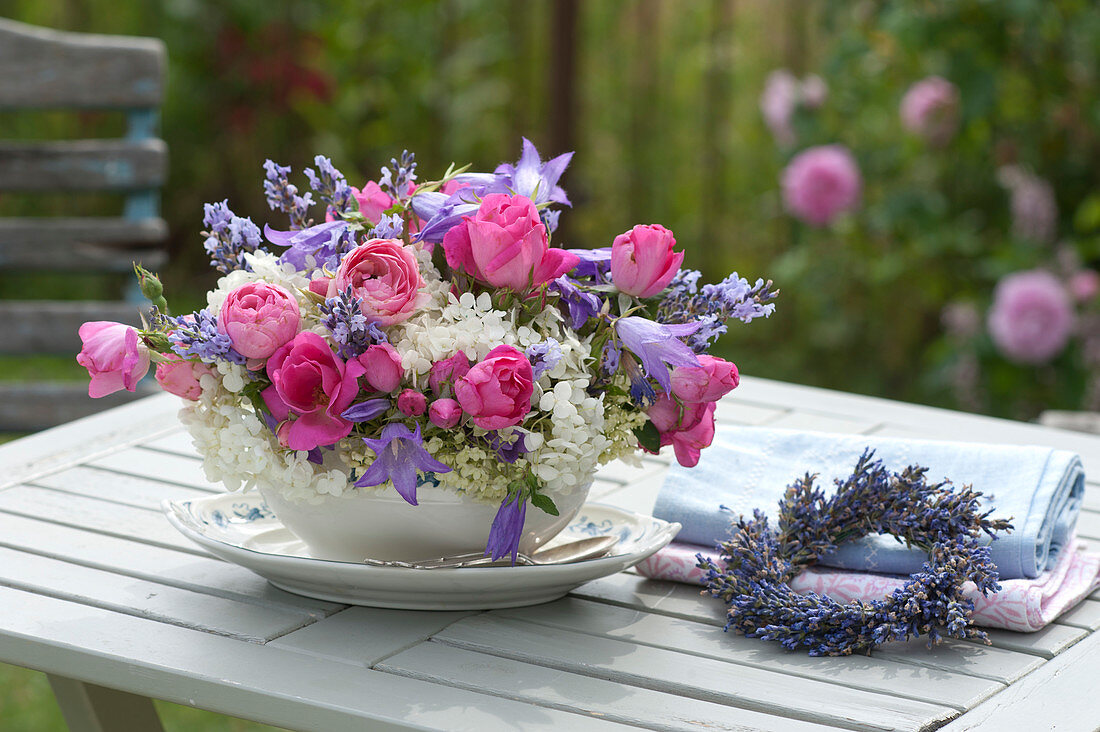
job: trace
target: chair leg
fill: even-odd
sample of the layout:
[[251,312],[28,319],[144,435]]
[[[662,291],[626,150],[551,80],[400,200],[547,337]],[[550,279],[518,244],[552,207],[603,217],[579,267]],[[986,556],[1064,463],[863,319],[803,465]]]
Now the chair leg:
[[151,699],[126,692],[119,691],[61,676],[48,674],[48,678],[70,732],[164,732]]

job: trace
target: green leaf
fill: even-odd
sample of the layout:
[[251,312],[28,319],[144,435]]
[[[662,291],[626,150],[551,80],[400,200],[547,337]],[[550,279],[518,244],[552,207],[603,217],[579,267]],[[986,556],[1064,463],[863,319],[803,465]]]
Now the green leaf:
[[654,453],[658,452],[660,448],[660,433],[651,421],[648,421],[640,427],[635,429],[634,433],[642,447],[647,450]]
[[530,501],[532,505],[540,509],[546,513],[553,516],[558,516],[559,512],[553,500],[544,494],[538,493],[532,493],[530,497]]

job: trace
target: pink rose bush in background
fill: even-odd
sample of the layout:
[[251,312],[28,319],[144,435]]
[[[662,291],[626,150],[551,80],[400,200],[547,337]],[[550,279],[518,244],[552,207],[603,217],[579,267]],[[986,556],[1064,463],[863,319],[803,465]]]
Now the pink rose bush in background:
[[258,486],[296,502],[366,490],[392,490],[416,507],[418,486],[425,482],[500,506],[486,542],[488,555],[515,557],[529,502],[553,514],[556,498],[584,489],[601,463],[671,445],[679,462],[693,466],[713,438],[716,403],[738,385],[737,366],[707,353],[731,321],[747,322],[772,314],[776,294],[769,280],[752,283],[734,273],[720,283],[699,285],[700,272],[684,269],[673,232],[657,224],[635,226],[599,249],[567,249],[549,246],[562,207],[571,205],[559,182],[572,154],[544,161],[525,139],[521,159],[486,174],[451,168],[438,180],[420,181],[412,154],[391,161],[379,179],[355,190],[324,156],[305,171],[311,190],[308,197],[289,181],[290,168],[267,161],[264,188],[271,208],[287,214],[288,229],[260,228],[222,202],[204,207],[205,247],[220,277],[203,310],[180,316],[170,315],[157,277],[139,268],[142,289],[154,304],[141,330],[115,323],[86,323],[78,360],[90,372],[92,397],[135,387],[154,361],[161,388],[186,400],[181,416],[203,455],[206,472],[233,485]]
[[859,203],[862,185],[861,175],[855,159],[847,148],[836,144],[811,148],[801,152],[794,157],[783,172],[782,181],[783,200],[788,211],[797,218],[813,226],[826,226],[842,213],[854,210]]
[[907,130],[922,137],[931,144],[937,146],[946,145],[955,135],[958,129],[960,96],[957,87],[948,80],[938,76],[930,76],[915,83],[908,89],[900,104],[900,116],[902,124]]
[[994,300],[988,316],[989,332],[995,344],[1009,359],[1026,364],[1045,363],[1059,354],[1068,344],[1074,325],[1074,314],[1071,300],[1066,288],[1052,273],[1040,270],[1031,270],[1008,275],[999,282],[994,293]]
[[785,69],[776,69],[768,75],[760,99],[760,109],[766,125],[777,142],[785,147],[795,144],[797,137],[792,124],[796,111],[800,108],[811,110],[817,109],[824,105],[828,94],[828,87],[823,79],[816,75],[809,75],[800,81],[795,75]]

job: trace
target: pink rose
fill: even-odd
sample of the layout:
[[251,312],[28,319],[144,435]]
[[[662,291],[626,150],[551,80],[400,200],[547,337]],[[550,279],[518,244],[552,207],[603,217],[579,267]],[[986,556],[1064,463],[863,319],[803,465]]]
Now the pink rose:
[[281,286],[262,282],[249,282],[230,292],[221,308],[218,318],[218,330],[229,336],[233,348],[248,359],[264,359],[270,356],[281,346],[292,339],[298,331],[300,320],[299,306],[295,297]]
[[423,393],[407,388],[398,395],[397,402],[397,407],[400,412],[410,417],[417,417],[425,413],[427,405],[427,400]]
[[91,321],[80,326],[78,333],[82,341],[82,348],[76,358],[77,362],[87,369],[91,378],[88,392],[90,397],[98,398],[123,389],[133,392],[141,378],[147,373],[150,363],[149,350],[139,339],[136,329],[120,323],[104,321]]
[[994,291],[994,301],[988,314],[988,328],[994,344],[1010,360],[1028,364],[1041,364],[1051,360],[1064,350],[1073,332],[1075,317],[1070,297],[1062,283],[1051,273],[1040,270],[1030,270],[1010,274],[1001,279]]
[[701,365],[697,367],[678,366],[672,371],[671,378],[672,394],[682,401],[699,403],[714,402],[720,399],[739,385],[739,374],[735,364],[710,355],[699,355],[698,359]]
[[783,198],[788,211],[797,218],[811,225],[820,227],[826,225],[842,212],[853,210],[858,205],[862,183],[861,176],[855,160],[847,148],[837,145],[810,147],[794,157],[783,172],[782,177]]
[[446,398],[436,400],[429,406],[428,415],[431,423],[443,429],[450,429],[457,425],[463,413],[462,409],[458,402],[452,399]]
[[677,273],[685,253],[672,251],[676,241],[671,231],[659,225],[636,225],[628,232],[615,237],[611,249],[611,269],[613,282],[619,291],[641,298],[649,298],[663,290]]
[[404,374],[401,357],[395,348],[388,343],[370,345],[358,359],[364,367],[364,374],[369,386],[377,391],[389,393],[397,389],[400,384]]
[[1100,294],[1100,273],[1094,270],[1088,269],[1075,272],[1070,278],[1068,284],[1068,288],[1075,300],[1082,303],[1090,301]]
[[448,264],[454,269],[463,271],[479,281],[498,287],[506,287],[518,292],[525,292],[560,276],[578,264],[579,258],[568,251],[548,247],[548,234],[535,205],[527,197],[491,194],[484,197],[475,217],[465,217],[462,223],[451,228],[444,237],[443,246]]
[[687,403],[681,407],[673,398],[663,393],[648,411],[648,416],[661,435],[661,446],[673,445],[677,460],[683,467],[694,467],[698,462],[701,450],[709,446],[713,440],[715,429],[714,413],[716,408],[716,403]]
[[331,445],[351,432],[353,423],[340,416],[351,404],[358,392],[357,378],[364,373],[364,365],[357,359],[344,363],[330,348],[321,336],[304,330],[277,350],[267,362],[267,373],[273,384],[261,392],[266,405],[277,420],[284,421],[294,415],[298,416],[279,433],[280,443],[293,450],[310,450],[321,445]]
[[470,368],[466,375],[455,382],[455,391],[457,399],[464,412],[470,415],[474,424],[487,430],[495,430],[519,424],[530,410],[530,403],[533,390],[533,368],[523,352],[509,345],[501,345],[490,351],[484,360]]
[[915,83],[908,89],[901,102],[900,115],[903,126],[908,130],[921,136],[933,145],[941,146],[950,141],[957,131],[959,120],[959,90],[953,83],[939,76],[931,76]]
[[428,383],[431,390],[437,396],[443,393],[444,387],[449,383],[453,385],[456,380],[464,376],[470,370],[470,362],[467,356],[460,350],[450,358],[435,362],[431,366]]
[[328,292],[332,278],[322,274],[315,279],[311,280],[307,287],[308,290],[313,293],[324,297],[328,297]]
[[200,398],[202,391],[200,380],[201,376],[214,373],[206,363],[185,360],[175,354],[167,354],[168,360],[157,364],[155,371],[156,380],[163,390],[182,398],[194,401]]
[[421,290],[425,283],[420,274],[414,250],[395,239],[372,239],[355,248],[343,258],[333,280],[329,283],[328,297],[332,297],[349,286],[360,300],[362,313],[369,321],[382,325],[391,325],[404,321],[429,301],[430,296]]

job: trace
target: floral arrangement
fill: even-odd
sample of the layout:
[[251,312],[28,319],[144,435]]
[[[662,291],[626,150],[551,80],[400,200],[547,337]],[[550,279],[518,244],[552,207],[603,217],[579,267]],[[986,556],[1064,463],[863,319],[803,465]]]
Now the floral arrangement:
[[500,506],[490,532],[486,554],[515,557],[528,505],[556,515],[555,499],[585,487],[599,464],[672,444],[678,461],[690,467],[713,438],[715,402],[739,384],[737,367],[706,352],[731,319],[747,322],[772,313],[776,291],[762,279],[752,284],[735,273],[719,283],[699,286],[700,272],[684,269],[672,232],[659,225],[637,225],[600,250],[551,247],[561,208],[571,204],[558,182],[572,154],[544,161],[526,139],[520,160],[484,174],[450,167],[440,179],[421,183],[413,155],[407,153],[357,189],[321,155],[304,172],[311,190],[303,192],[289,180],[290,169],[267,160],[264,187],[271,208],[289,216],[289,227],[282,231],[235,215],[224,201],[205,206],[205,248],[221,277],[198,313],[171,316],[157,277],[137,267],[142,290],[154,305],[141,330],[115,323],[85,323],[78,361],[90,371],[92,397],[133,387],[155,361],[158,384],[188,401],[180,415],[203,456],[207,477],[231,487],[276,489],[288,500],[313,502],[354,491],[394,489],[412,506],[424,481]]
[[[729,604],[727,626],[749,637],[777,641],[790,650],[804,649],[811,655],[847,655],[889,642],[927,635],[930,645],[939,641],[944,630],[950,637],[988,640],[985,632],[972,627],[973,601],[963,594],[964,583],[973,582],[982,595],[999,591],[998,576],[988,545],[979,544],[982,537],[1012,528],[1007,519],[992,520],[980,507],[981,494],[966,487],[955,492],[949,483],[928,484],[925,469],[914,466],[897,473],[888,470],[867,451],[861,456],[849,478],[836,481],[836,491],[828,499],[809,474],[789,487],[779,506],[778,531],[769,527],[767,516],[757,509],[752,520],[739,520],[731,539],[720,544],[723,567],[699,554],[699,567],[707,572],[705,591]],[[880,601],[840,603],[818,593],[798,594],[787,583],[805,567],[843,543],[870,534],[892,534],[905,543],[930,553],[922,571],[910,576],[905,585]]]

